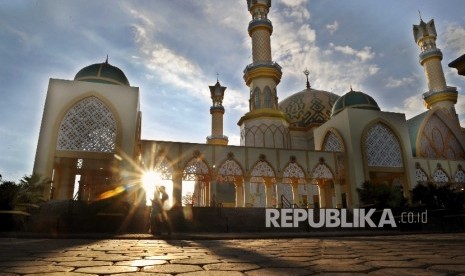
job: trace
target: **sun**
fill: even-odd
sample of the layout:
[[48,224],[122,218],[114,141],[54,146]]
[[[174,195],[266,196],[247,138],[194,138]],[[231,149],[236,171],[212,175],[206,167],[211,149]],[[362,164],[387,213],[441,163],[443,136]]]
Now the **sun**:
[[158,172],[152,170],[144,173],[142,177],[142,184],[146,194],[146,205],[151,207],[156,187],[164,186],[166,191],[169,195],[169,199],[166,207],[170,207],[172,204],[173,185],[171,180],[164,180]]

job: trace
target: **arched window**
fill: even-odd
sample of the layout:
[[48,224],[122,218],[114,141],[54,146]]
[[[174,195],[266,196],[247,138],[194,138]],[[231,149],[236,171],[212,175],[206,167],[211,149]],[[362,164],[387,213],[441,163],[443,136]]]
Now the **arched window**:
[[325,140],[323,145],[323,149],[324,151],[337,152],[344,152],[344,147],[342,142],[338,136],[331,131],[326,135]]
[[254,108],[257,109],[261,108],[261,101],[260,94],[261,92],[259,88],[257,86],[254,91]]
[[237,176],[241,176],[243,175],[241,167],[239,165],[236,161],[232,159],[228,159],[221,165],[218,171],[218,181],[221,182],[234,182],[234,178]]
[[270,88],[267,85],[264,90],[264,107],[267,108],[272,108],[272,97]]
[[397,138],[393,132],[387,127],[381,123],[377,123],[369,129],[365,138],[364,145],[365,146],[367,162],[368,166],[391,167],[403,167],[403,163],[401,149],[400,144]]
[[58,134],[56,149],[66,151],[76,151],[103,152],[107,153],[114,152],[115,148],[117,128],[114,116],[108,107],[100,100],[96,97],[92,96],[82,100],[69,109],[61,122]]
[[449,182],[449,178],[445,172],[440,168],[438,168],[434,173],[433,178],[434,182],[439,183],[445,183]]
[[327,165],[323,163],[320,163],[313,169],[312,176],[315,179],[333,179],[333,175],[331,171]]
[[460,169],[456,172],[455,177],[455,182],[458,183],[465,184],[465,172],[461,169]]

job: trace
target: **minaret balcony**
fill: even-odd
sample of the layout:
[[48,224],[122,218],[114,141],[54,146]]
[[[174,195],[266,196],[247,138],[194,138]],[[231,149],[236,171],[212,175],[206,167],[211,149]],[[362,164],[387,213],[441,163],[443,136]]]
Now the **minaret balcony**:
[[419,61],[422,66],[424,62],[428,59],[433,57],[437,57],[440,58],[441,61],[443,57],[443,55],[440,49],[434,48],[436,49],[431,49],[421,52],[419,56]]
[[273,28],[272,23],[269,19],[265,18],[256,18],[258,19],[254,19],[249,22],[248,30],[249,36],[255,28],[265,28],[269,30],[270,34],[273,32]]
[[272,61],[268,62],[258,62],[247,65],[243,72],[244,72],[244,79],[247,85],[249,85],[253,79],[260,77],[268,77],[274,79],[277,85],[280,82],[282,74],[282,69],[280,65],[275,62]]

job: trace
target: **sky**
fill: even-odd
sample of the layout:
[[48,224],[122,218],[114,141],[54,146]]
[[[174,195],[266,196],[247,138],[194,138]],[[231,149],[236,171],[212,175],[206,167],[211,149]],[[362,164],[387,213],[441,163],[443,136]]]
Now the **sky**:
[[[218,77],[221,84],[227,87],[223,104],[226,110],[224,117],[224,133],[233,145],[239,145],[239,128],[236,123],[248,110],[249,90],[243,80],[243,70],[251,61],[251,41],[246,30],[251,17],[247,10],[246,0],[212,0],[192,1],[178,0],[124,1],[102,0],[98,1],[24,0],[14,1],[0,0],[0,173],[4,180],[16,181],[32,172],[45,99],[50,78],[72,80],[80,69],[91,64],[104,62],[107,55],[111,64],[123,70],[132,86],[139,87],[142,116],[142,139],[204,143],[211,130],[209,85],[214,85]],[[342,95],[349,91],[351,86],[372,96],[383,111],[406,113],[407,119],[425,111],[421,96],[427,89],[423,70],[418,61],[419,50],[413,39],[412,24],[419,24],[419,10],[425,23],[434,18],[438,34],[437,45],[443,52],[443,67],[448,85],[457,87],[460,95],[456,107],[462,126],[465,126],[465,77],[457,75],[456,70],[448,67],[448,63],[465,53],[465,2],[461,0],[395,0],[389,1],[355,0],[347,1],[325,0],[272,0],[272,6],[268,17],[274,26],[271,42],[273,60],[283,67],[283,77],[277,89],[280,101],[305,88],[305,76],[302,72],[307,68],[310,72],[309,78],[312,87]]]

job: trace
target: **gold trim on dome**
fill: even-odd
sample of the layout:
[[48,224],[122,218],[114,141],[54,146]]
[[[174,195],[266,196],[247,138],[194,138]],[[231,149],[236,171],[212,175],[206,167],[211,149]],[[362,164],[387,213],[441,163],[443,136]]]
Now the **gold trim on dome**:
[[286,115],[282,112],[277,110],[271,109],[259,109],[257,110],[253,110],[247,113],[243,116],[242,116],[237,124],[240,126],[244,121],[257,118],[269,117],[274,118],[279,118],[284,120],[289,123],[289,122]]
[[433,94],[425,98],[424,99],[424,105],[429,109],[431,108],[433,104],[444,101],[452,101],[455,105],[457,102],[458,93],[444,92],[440,92],[442,93]]
[[247,71],[246,72],[243,77],[245,82],[249,86],[251,82],[255,79],[260,77],[267,78],[271,78],[276,82],[276,86],[280,81],[281,80],[282,72],[281,72],[275,68],[269,67],[257,67]]

